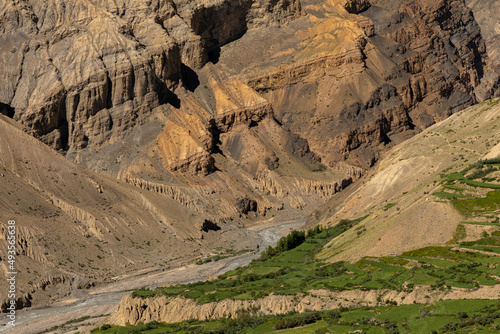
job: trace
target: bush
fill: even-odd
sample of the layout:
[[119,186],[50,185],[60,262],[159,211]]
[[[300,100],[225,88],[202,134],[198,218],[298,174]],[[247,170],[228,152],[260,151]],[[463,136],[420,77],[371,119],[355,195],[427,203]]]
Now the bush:
[[479,169],[475,170],[472,174],[468,175],[467,178],[468,180],[472,180],[485,177],[487,175],[492,172],[497,170],[498,169],[492,166],[489,166],[485,169]]
[[307,233],[307,237],[309,238],[314,236],[322,232],[322,230],[320,226],[318,224],[317,226],[313,228],[308,230]]
[[299,316],[291,318],[281,319],[277,321],[273,328],[275,330],[285,329],[289,328],[293,328],[310,324],[322,319],[322,315],[321,312],[311,312],[313,313],[308,313],[303,316]]
[[261,259],[266,259],[279,254],[288,250],[290,250],[298,246],[304,242],[306,238],[305,232],[301,231],[292,231],[290,234],[280,239],[276,247],[269,246],[261,255]]

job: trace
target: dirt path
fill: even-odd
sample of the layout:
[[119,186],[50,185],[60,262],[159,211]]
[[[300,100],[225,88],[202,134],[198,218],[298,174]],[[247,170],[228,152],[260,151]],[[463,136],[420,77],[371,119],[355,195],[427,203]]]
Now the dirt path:
[[254,259],[258,258],[261,252],[271,245],[275,245],[280,238],[291,230],[304,226],[305,220],[301,219],[293,222],[284,222],[277,225],[267,226],[263,228],[255,227],[248,229],[260,236],[259,249],[253,252],[200,265],[191,265],[165,271],[158,271],[127,278],[111,284],[101,286],[82,292],[82,298],[64,300],[46,308],[19,310],[16,315],[16,324],[14,328],[5,324],[10,320],[3,315],[0,321],[0,333],[20,333],[25,334],[40,333],[55,326],[59,326],[70,320],[80,318],[85,316],[96,317],[103,314],[109,314],[115,311],[120,300],[132,290],[147,286],[151,288],[168,284],[184,284],[204,280],[211,276],[216,276],[228,271],[248,264]]

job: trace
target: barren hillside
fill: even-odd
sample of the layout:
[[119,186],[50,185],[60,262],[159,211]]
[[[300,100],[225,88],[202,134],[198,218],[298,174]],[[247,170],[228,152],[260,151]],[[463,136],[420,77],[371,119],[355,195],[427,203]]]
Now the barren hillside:
[[[482,103],[455,114],[396,147],[388,153],[370,173],[347,191],[334,197],[310,217],[309,224],[335,224],[339,219],[366,216],[359,231],[351,231],[332,241],[319,256],[330,261],[345,260],[353,261],[365,256],[377,256],[394,255],[406,251],[427,246],[442,245],[451,240],[460,222],[470,220],[486,221],[487,217],[464,217],[451,203],[436,195],[443,187],[443,180],[447,175],[459,171],[483,158],[498,158],[500,135],[497,129],[500,125],[500,108],[497,99]],[[494,210],[486,216],[498,214]],[[486,194],[477,193],[480,197]]]

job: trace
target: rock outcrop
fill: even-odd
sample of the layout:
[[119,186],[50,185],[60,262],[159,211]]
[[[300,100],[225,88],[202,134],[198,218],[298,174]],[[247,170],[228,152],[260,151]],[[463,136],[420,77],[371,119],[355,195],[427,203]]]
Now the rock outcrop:
[[315,195],[320,197],[325,200],[330,198],[334,195],[342,190],[358,178],[354,176],[349,176],[340,180],[332,181],[313,181],[297,177],[293,178],[281,178],[277,173],[272,171],[263,170],[251,181],[254,189],[259,190],[267,194],[275,196],[280,199],[284,199],[289,195]]
[[165,124],[163,131],[157,139],[158,146],[161,157],[167,168],[173,171],[188,172],[195,174],[207,175],[215,170],[214,159],[211,155],[215,148],[214,127],[214,123],[212,118],[205,109],[193,101],[193,104],[188,104],[182,109],[176,110]]
[[239,211],[243,214],[247,214],[250,212],[256,212],[258,207],[258,205],[256,201],[245,197],[246,198],[240,198],[236,200],[236,205]]
[[128,173],[124,178],[125,182],[132,185],[145,190],[164,195],[172,199],[188,209],[198,211],[203,211],[199,204],[201,198],[215,193],[214,189],[198,187],[179,187],[146,181],[142,179],[133,177]]
[[0,101],[14,118],[27,126],[35,136],[56,149],[79,150],[89,146],[98,146],[133,126],[146,114],[159,104],[168,103],[178,106],[179,100],[173,92],[180,85],[184,67],[200,68],[225,44],[237,38],[252,25],[283,23],[300,15],[300,3],[296,0],[283,0],[278,2],[258,1],[208,1],[194,5],[188,1],[157,0],[146,3],[135,0],[118,2],[104,0],[90,3],[81,0],[63,1],[21,1],[5,3],[0,9],[1,26],[0,33],[6,40],[1,51],[2,65]]
[[[369,3],[364,1],[330,1],[326,3],[302,6],[314,23],[304,35],[304,42],[294,49],[293,57],[278,66],[270,64],[265,70],[247,71],[245,75],[248,84],[266,97],[273,105],[274,114],[279,121],[308,140],[312,151],[318,153],[324,163],[332,166],[345,159],[361,167],[370,167],[384,148],[400,141],[415,131],[419,131],[461,109],[498,93],[498,77],[487,56],[485,44],[478,25],[463,1],[407,2],[390,5],[386,2],[374,0]],[[345,11],[362,14],[346,16]]]
[[175,110],[169,115],[169,119],[165,125],[163,131],[157,139],[160,154],[167,168],[173,171],[188,172],[195,175],[206,175],[216,170],[212,153],[216,153],[220,149],[216,147],[222,135],[231,132],[232,128],[241,126],[247,128],[255,126],[265,118],[273,118],[272,105],[254,90],[239,80],[216,81],[212,79],[211,84],[215,100],[215,109],[212,114],[192,98],[187,97],[181,109]]
[[207,220],[205,219],[201,225],[200,227],[200,231],[205,232],[213,231],[217,231],[221,229],[217,224],[209,220]]
[[[24,308],[32,306],[31,305],[31,297],[28,293],[23,296],[17,297],[15,300],[15,308],[16,310],[20,310]],[[6,299],[1,303],[0,307],[0,311],[3,313],[9,313],[9,312],[8,308],[11,307],[10,300],[11,299]]]
[[357,14],[368,9],[371,5],[369,1],[367,0],[341,0],[341,5],[350,13]]
[[415,303],[427,303],[447,299],[452,300],[481,298],[493,300],[497,298],[500,289],[497,285],[492,287],[484,286],[474,291],[454,287],[446,291],[433,290],[423,286],[418,286],[410,293],[391,290],[373,290],[363,291],[359,290],[345,291],[311,290],[309,294],[287,295],[272,295],[255,300],[234,300],[228,299],[199,305],[195,300],[180,297],[136,298],[129,296],[124,297],[120,303],[117,311],[111,315],[109,319],[111,323],[123,326],[127,324],[134,325],[141,321],[145,323],[153,321],[172,323],[184,321],[191,319],[203,320],[211,320],[223,318],[237,318],[240,310],[255,310],[256,314],[264,315],[275,314],[285,314],[289,312],[297,312],[330,310],[342,307],[376,306],[388,300],[392,301],[399,305],[407,305]]
[[239,80],[229,80],[231,81],[220,82],[212,81],[211,83],[215,98],[216,103],[215,122],[218,130],[223,133],[228,132],[231,128],[239,125],[254,126],[264,118],[273,116],[272,108],[271,104],[254,90]]
[[491,14],[497,12],[500,8],[500,3],[496,1],[465,0],[467,5],[473,12],[476,20],[481,28],[481,33],[486,42],[488,56],[489,56],[491,60],[500,65],[500,24],[496,16]]

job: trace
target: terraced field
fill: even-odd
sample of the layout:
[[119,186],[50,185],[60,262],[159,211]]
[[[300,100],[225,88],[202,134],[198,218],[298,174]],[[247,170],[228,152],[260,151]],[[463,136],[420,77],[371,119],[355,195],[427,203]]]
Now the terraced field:
[[361,220],[344,220],[334,227],[309,236],[303,243],[296,247],[268,258],[252,262],[249,266],[230,271],[213,281],[166,287],[153,290],[141,290],[134,292],[134,297],[169,296],[181,295],[187,298],[196,299],[200,304],[225,299],[255,299],[264,297],[270,294],[293,295],[319,289],[338,291],[359,289],[363,290],[386,289],[411,292],[416,285],[423,285],[438,290],[451,289],[452,287],[470,289],[481,286],[492,286],[500,283],[500,224],[495,221],[487,222],[488,226],[499,229],[490,234],[486,232],[482,233],[482,238],[472,241],[459,241],[466,236],[465,228],[460,224],[454,239],[460,240],[450,240],[449,245],[424,248],[404,253],[398,256],[374,258],[366,257],[352,264],[348,262],[327,263],[318,260],[314,257],[328,241],[350,229],[354,229]]
[[[497,209],[496,190],[485,187],[496,180],[497,166],[490,167],[494,163],[482,162],[462,172],[443,176],[443,190],[435,194],[438,201],[451,201],[458,208],[467,206],[471,221],[460,223],[453,238],[444,246],[427,247],[403,253],[397,256],[375,257],[366,257],[354,263],[344,262],[327,263],[316,258],[317,254],[334,238],[361,228],[364,217],[353,220],[342,220],[334,227],[324,230],[316,228],[307,232],[296,246],[293,241],[298,236],[285,238],[274,248],[268,249],[260,259],[252,262],[249,266],[230,271],[214,280],[186,285],[169,286],[153,290],[142,289],[134,292],[133,297],[140,298],[159,296],[181,296],[195,300],[201,304],[231,299],[236,300],[255,300],[270,295],[288,295],[301,296],[312,295],[318,291],[329,291],[333,293],[341,291],[392,291],[409,295],[416,290],[445,294],[452,291],[471,291],[500,284],[500,225],[494,214]],[[346,333],[356,330],[365,333],[496,333],[500,327],[500,302],[494,300],[436,300],[429,296],[426,303],[403,303],[404,297],[398,300],[384,299],[380,293],[375,306],[345,308],[340,305],[336,310],[267,315],[257,307],[240,311],[237,319],[220,319],[216,321],[190,321],[173,324],[154,322],[149,324],[124,327],[103,327],[96,329],[96,333],[264,333],[277,331],[285,333]],[[478,175],[485,170],[490,170],[480,181],[470,175]],[[479,228],[479,238],[467,235],[469,230],[477,234]],[[464,201],[476,201],[465,205]]]
[[500,302],[488,300],[469,300],[465,301],[440,301],[429,305],[419,304],[396,306],[384,306],[369,308],[342,309],[322,312],[309,312],[302,314],[290,314],[279,316],[253,317],[248,312],[237,319],[225,319],[203,322],[193,321],[171,324],[154,322],[142,325],[122,327],[104,325],[93,333],[112,334],[145,333],[149,334],[166,333],[246,333],[250,334],[271,333],[317,334],[326,333],[338,334],[351,333],[367,333],[371,334],[394,333],[412,333],[416,334],[433,333],[493,334],[498,332],[500,324]]
[[444,176],[443,185],[443,190],[433,194],[440,198],[450,200],[457,210],[466,217],[477,219],[483,222],[487,220],[478,218],[495,219],[495,223],[498,223],[497,215],[500,209],[500,159],[496,159],[482,160],[470,165],[459,172],[449,174]]

